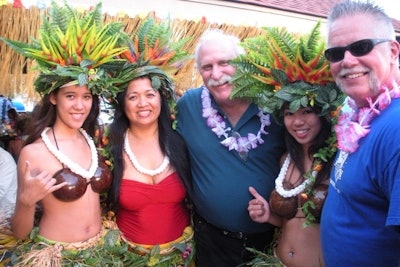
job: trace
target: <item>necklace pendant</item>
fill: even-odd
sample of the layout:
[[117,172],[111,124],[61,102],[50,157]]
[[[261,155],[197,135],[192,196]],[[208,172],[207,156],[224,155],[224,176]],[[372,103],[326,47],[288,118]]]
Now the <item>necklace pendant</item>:
[[240,152],[238,152],[239,155],[243,161],[247,161],[248,156],[248,152],[244,151]]

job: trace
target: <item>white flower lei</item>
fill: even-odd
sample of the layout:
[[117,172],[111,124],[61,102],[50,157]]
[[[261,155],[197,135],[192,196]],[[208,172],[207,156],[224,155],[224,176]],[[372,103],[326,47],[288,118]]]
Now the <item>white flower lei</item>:
[[260,118],[260,122],[261,124],[260,129],[257,134],[249,133],[247,137],[243,137],[237,132],[233,133],[233,136],[228,137],[228,132],[232,130],[229,126],[227,129],[225,122],[221,116],[219,115],[217,110],[213,108],[211,104],[211,100],[209,90],[204,86],[201,96],[202,102],[202,115],[207,121],[207,126],[219,137],[223,136],[225,137],[224,141],[219,142],[224,146],[229,148],[229,150],[234,150],[240,153],[247,153],[251,149],[257,148],[258,144],[263,144],[264,142],[261,136],[263,134],[268,134],[268,132],[264,131],[265,126],[269,126],[271,123],[269,114],[264,114],[261,109],[257,114]]
[[[275,188],[278,193],[283,197],[288,198],[295,196],[301,193],[306,187],[310,182],[311,179],[305,179],[303,183],[292,189],[288,190],[286,190],[283,186],[283,182],[285,178],[287,171],[291,161],[290,155],[288,154],[283,165],[282,166],[279,174],[275,181]],[[315,177],[317,173],[316,171],[312,171],[312,176]]]
[[128,133],[126,133],[125,136],[124,148],[132,164],[136,169],[138,171],[143,174],[151,176],[154,176],[163,172],[167,168],[169,164],[169,160],[168,156],[165,155],[163,161],[159,167],[153,170],[142,167],[137,160],[132,151],[130,148],[130,146],[128,138]]
[[93,177],[98,167],[98,156],[96,147],[92,138],[87,134],[85,130],[81,128],[79,130],[84,137],[90,148],[91,152],[91,158],[92,162],[89,170],[86,170],[68,158],[51,143],[46,133],[52,128],[48,127],[41,132],[41,137],[48,150],[64,165],[69,168],[72,172],[81,176],[84,178],[89,179]]

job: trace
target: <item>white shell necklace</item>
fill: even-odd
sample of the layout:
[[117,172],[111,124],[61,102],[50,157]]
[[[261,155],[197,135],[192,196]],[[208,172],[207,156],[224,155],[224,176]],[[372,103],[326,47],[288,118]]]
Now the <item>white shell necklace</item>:
[[[306,178],[305,181],[293,189],[287,190],[283,187],[283,183],[291,161],[290,156],[289,154],[288,154],[283,165],[282,166],[279,174],[275,181],[275,188],[278,193],[283,197],[288,198],[295,196],[301,193],[310,182],[312,180]],[[315,177],[317,173],[316,171],[313,171],[311,176]]]
[[130,147],[130,146],[128,138],[128,133],[126,133],[125,136],[124,148],[132,164],[138,172],[139,172],[146,175],[153,176],[157,175],[165,171],[169,164],[169,159],[167,155],[165,155],[163,161],[159,167],[155,169],[151,170],[152,169],[147,169],[141,166],[134,155]]
[[98,156],[96,147],[92,138],[88,135],[84,129],[79,129],[80,133],[82,134],[89,146],[91,151],[91,165],[88,171],[79,165],[74,162],[65,155],[54,146],[50,141],[46,133],[52,128],[48,127],[41,132],[41,137],[48,150],[64,165],[69,168],[72,172],[81,176],[84,178],[89,179],[93,177],[98,167]]

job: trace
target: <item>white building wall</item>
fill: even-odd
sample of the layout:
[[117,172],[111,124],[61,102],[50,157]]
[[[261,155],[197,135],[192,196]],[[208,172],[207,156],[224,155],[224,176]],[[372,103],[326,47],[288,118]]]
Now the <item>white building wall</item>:
[[[223,23],[236,25],[251,26],[280,26],[287,27],[289,31],[293,32],[306,33],[317,23],[318,18],[299,14],[295,14],[252,5],[215,0],[103,0],[103,11],[111,15],[126,14],[133,17],[139,14],[144,16],[153,10],[159,18],[172,18],[185,19],[197,21],[204,17],[209,22]],[[87,8],[96,4],[99,0],[67,0],[68,3],[77,7]],[[23,2],[34,1],[36,0],[23,0]],[[63,0],[56,0],[62,4]]]

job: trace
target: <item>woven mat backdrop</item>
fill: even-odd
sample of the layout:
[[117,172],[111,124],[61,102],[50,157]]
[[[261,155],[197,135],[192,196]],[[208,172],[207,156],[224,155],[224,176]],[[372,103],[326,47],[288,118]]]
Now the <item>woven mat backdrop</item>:
[[[37,102],[40,96],[34,91],[33,82],[38,73],[34,69],[34,63],[15,52],[3,42],[0,42],[0,93],[8,97],[22,96],[26,101],[33,102]],[[37,38],[38,29],[40,28],[40,17],[46,15],[47,10],[40,10],[34,6],[29,9],[19,8],[15,8],[10,5],[0,6],[0,36],[14,40],[29,42],[30,37]],[[262,33],[263,29],[253,26],[240,26],[225,24],[210,23],[203,21],[197,21],[182,19],[172,19],[171,24],[174,40],[188,36],[192,37],[185,48],[189,53],[193,53],[199,37],[207,28],[218,28],[238,36],[241,40],[248,37],[256,36]],[[174,77],[175,83],[175,89],[178,95],[180,95],[189,88],[193,88],[203,84],[192,58],[187,62]],[[131,17],[118,17],[105,14],[104,17],[105,21],[121,21],[125,26],[125,31],[129,34],[135,33],[139,25],[143,22],[144,18],[139,16]]]

